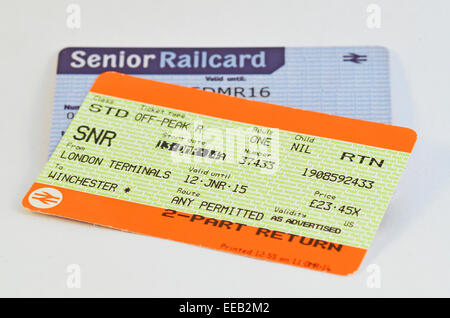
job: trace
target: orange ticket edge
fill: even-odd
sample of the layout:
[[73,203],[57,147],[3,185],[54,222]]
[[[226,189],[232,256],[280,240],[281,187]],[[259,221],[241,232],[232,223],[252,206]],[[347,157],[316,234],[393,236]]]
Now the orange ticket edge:
[[[347,275],[356,271],[359,267],[367,250],[360,248],[323,241],[300,236],[291,236],[290,234],[262,229],[260,234],[256,234],[259,228],[252,226],[243,226],[237,231],[239,224],[189,213],[175,211],[108,197],[36,182],[32,186],[24,198],[22,203],[25,208],[43,213],[81,221],[112,228],[196,245],[261,259],[342,275]],[[43,187],[51,187],[60,191],[63,198],[59,204],[47,209],[37,208],[31,205],[28,199],[32,192]]]
[[99,75],[91,88],[90,92],[171,108],[234,121],[280,129],[298,133],[356,143],[381,148],[411,153],[417,137],[416,131],[408,128],[332,115],[244,99],[182,86],[145,79],[115,72],[106,72]]

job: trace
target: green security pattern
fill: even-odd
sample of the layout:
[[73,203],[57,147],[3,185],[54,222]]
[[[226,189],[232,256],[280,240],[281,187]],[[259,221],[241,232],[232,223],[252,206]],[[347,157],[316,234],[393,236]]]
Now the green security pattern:
[[[89,93],[59,144],[37,180],[42,183],[133,202],[221,219],[362,248],[368,248],[371,243],[409,156],[405,153],[325,138],[310,136],[315,140],[310,143],[294,139],[306,135],[270,128],[272,143],[270,147],[262,146],[257,147],[249,142],[249,136],[254,136],[255,125],[221,119],[97,94]],[[199,124],[204,126],[204,148],[220,150],[227,154],[227,160],[213,159],[181,154],[155,147],[158,140],[177,141],[183,144],[189,143],[189,136],[199,140],[193,131]],[[80,125],[112,130],[118,134],[110,147],[73,139]],[[51,171],[117,183],[119,187],[113,192],[55,180],[47,177]],[[339,183],[302,175],[306,168],[376,181],[371,189]],[[205,180],[210,177],[188,171],[191,167],[206,169],[217,173],[230,174],[229,180],[218,177],[214,179],[226,181],[230,186],[224,190],[208,188],[201,184],[192,185],[183,182],[188,174]],[[201,201],[206,201],[263,212],[265,217],[261,220],[253,220],[234,215],[227,215],[198,208]],[[168,180],[151,176],[108,168],[111,159],[173,172]],[[272,156],[260,158],[276,161],[273,169],[238,163],[244,154],[242,146],[236,150],[236,143],[264,153],[270,152]],[[61,158],[61,154],[77,150],[68,147],[69,143],[86,149],[77,153],[105,158],[100,166]],[[168,128],[157,121],[143,122],[134,119],[142,113],[156,115],[159,119],[171,118],[190,123],[188,130]],[[339,160],[343,151],[384,159],[383,167]],[[313,195],[317,191],[338,197],[332,202],[337,208],[327,211],[311,208],[310,204],[313,199],[324,200]],[[200,193],[190,207],[170,202],[180,188]],[[287,223],[287,218],[340,228],[342,232],[338,234]],[[126,109],[130,114],[125,118],[114,117],[112,112],[107,116],[105,110],[97,113],[89,110],[90,104]],[[362,208],[357,217],[343,214],[336,209],[342,205]],[[310,154],[290,150],[293,143],[303,143],[309,145]],[[295,217],[275,211],[275,207],[294,210],[298,213]],[[236,184],[249,186],[244,194],[231,192]],[[352,227],[344,226],[345,222],[354,222]],[[258,154],[246,156],[258,158]],[[268,137],[262,132],[259,137]],[[234,140],[231,136],[241,137]],[[123,190],[130,188],[129,193]]]

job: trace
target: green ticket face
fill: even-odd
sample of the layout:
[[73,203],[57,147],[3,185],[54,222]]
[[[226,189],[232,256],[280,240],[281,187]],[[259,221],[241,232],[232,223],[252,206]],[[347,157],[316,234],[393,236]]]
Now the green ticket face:
[[409,155],[405,153],[262,127],[151,105],[90,93],[85,99],[79,112],[37,181],[49,184],[159,207],[183,211],[325,240],[368,249]]
[[409,156],[408,152],[316,136],[310,134],[290,131],[205,115],[175,108],[121,98],[93,92],[89,92],[74,119],[36,182],[42,184],[145,205],[203,217],[207,219],[224,220],[250,228],[260,229],[259,235],[282,241],[303,237],[366,250],[371,243]]

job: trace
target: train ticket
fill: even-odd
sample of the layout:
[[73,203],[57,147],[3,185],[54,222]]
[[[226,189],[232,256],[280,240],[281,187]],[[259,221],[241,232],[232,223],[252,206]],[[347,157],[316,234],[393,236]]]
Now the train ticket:
[[416,134],[411,129],[331,115],[207,92],[197,89],[149,80],[114,72],[105,72],[98,77],[44,169],[23,200],[23,205],[30,210],[119,229],[203,246],[252,257],[343,275],[356,271],[372,241],[415,142]]

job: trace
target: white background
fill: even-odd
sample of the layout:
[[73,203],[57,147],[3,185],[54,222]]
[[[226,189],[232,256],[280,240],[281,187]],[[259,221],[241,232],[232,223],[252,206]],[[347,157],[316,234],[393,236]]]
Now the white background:
[[[73,1],[81,6],[81,29],[69,29],[66,25],[68,1],[1,1],[0,8],[0,124],[1,143],[0,162],[0,296],[193,296],[293,297],[312,296],[450,296],[450,234],[450,105],[448,96],[450,89],[449,1],[245,1],[241,0],[205,1]],[[339,46],[344,45],[384,45],[391,51],[392,101],[393,123],[415,129],[420,137],[374,241],[359,271],[352,276],[342,277],[275,263],[267,262],[156,238],[126,233],[86,224],[32,213],[21,207],[21,199],[46,162],[54,84],[58,51],[66,46],[317,46]],[[367,7],[372,2],[381,7],[381,29],[371,29],[366,26]],[[68,288],[66,284],[69,264],[79,264],[81,271],[81,288]],[[377,264],[381,274],[381,288],[369,288],[367,282],[370,275],[366,269],[371,264]]]

